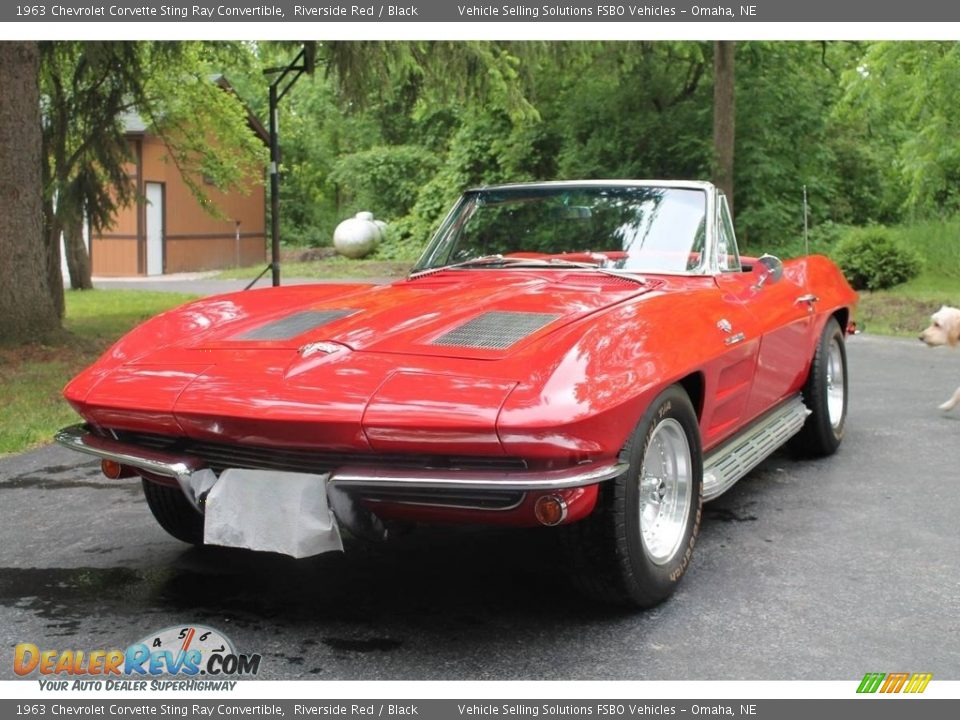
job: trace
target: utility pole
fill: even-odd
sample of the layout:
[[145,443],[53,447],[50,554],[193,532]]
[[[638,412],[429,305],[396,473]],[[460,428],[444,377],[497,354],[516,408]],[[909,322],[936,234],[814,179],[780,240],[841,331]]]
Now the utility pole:
[[268,270],[272,270],[272,286],[279,286],[281,281],[280,270],[280,209],[279,202],[280,180],[280,158],[278,116],[278,104],[304,72],[311,75],[315,67],[316,41],[304,42],[302,49],[291,63],[284,67],[269,68],[263,71],[265,75],[277,75],[269,87],[270,190],[271,224],[271,262],[245,289],[252,287]]

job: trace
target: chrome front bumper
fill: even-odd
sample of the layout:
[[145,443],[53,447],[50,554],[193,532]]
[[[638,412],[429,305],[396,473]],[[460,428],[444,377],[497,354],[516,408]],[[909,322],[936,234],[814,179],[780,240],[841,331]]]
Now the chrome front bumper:
[[[459,489],[521,492],[558,490],[592,485],[618,476],[627,470],[629,464],[617,461],[586,463],[556,470],[539,471],[531,470],[504,471],[500,470],[481,471],[475,470],[458,471],[428,468],[414,470],[375,466],[350,465],[336,468],[331,471],[328,482],[344,489],[385,488],[399,488],[421,490],[455,490]],[[112,460],[128,467],[175,479],[191,502],[196,506],[194,474],[208,469],[200,458],[144,448],[133,444],[94,435],[83,425],[73,425],[56,432],[55,441],[70,449],[104,459]]]

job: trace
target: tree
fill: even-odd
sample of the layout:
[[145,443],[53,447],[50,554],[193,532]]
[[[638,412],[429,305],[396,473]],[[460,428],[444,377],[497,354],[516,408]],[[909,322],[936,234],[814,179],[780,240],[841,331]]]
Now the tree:
[[960,93],[960,46],[955,42],[884,42],[869,43],[855,66],[848,69],[843,76],[844,96],[837,109],[838,120],[859,129],[859,143],[870,147],[882,160],[886,170],[885,185],[890,190],[885,200],[888,208],[917,215],[935,215],[960,209],[960,121],[956,110],[957,98]]
[[810,220],[813,226],[827,220],[837,223],[864,222],[873,216],[871,195],[878,190],[878,179],[863,154],[870,146],[860,142],[850,127],[835,122],[831,116],[840,96],[839,78],[843,68],[856,64],[860,51],[854,43],[836,42],[827,43],[752,41],[737,43],[736,73],[737,127],[735,182],[738,238],[749,253],[802,251],[802,244],[790,245],[801,238],[803,225],[803,186],[808,188]]
[[35,339],[59,328],[59,318],[53,300],[47,272],[47,248],[44,240],[42,220],[42,140],[38,81],[39,73],[39,50],[35,42],[1,42],[0,47],[0,146],[0,343],[19,343]]
[[704,79],[708,46],[702,43],[645,41],[624,43],[564,43],[556,46],[550,64],[543,68],[535,95],[541,99],[546,132],[557,135],[560,143],[554,177],[685,178],[710,177],[709,115],[704,110],[708,101]]
[[[379,252],[382,257],[413,256],[459,191],[472,184],[566,178],[713,178],[736,202],[738,236],[754,249],[787,251],[802,229],[802,187],[809,186],[812,222],[857,223],[889,219],[887,195],[901,192],[883,146],[872,141],[882,133],[892,141],[902,136],[873,109],[870,122],[857,123],[851,112],[836,113],[844,72],[858,67],[868,45],[845,42],[647,42],[475,43],[458,48],[446,43],[320,43],[317,72],[311,83],[301,82],[281,107],[284,183],[282,200],[284,239],[328,244],[336,223],[359,209],[384,211],[395,232]],[[292,48],[270,44],[260,49],[265,65],[271,52],[288,59]],[[487,81],[484,68],[493,63],[495,82]]]
[[716,185],[725,193],[732,213],[734,208],[734,167],[735,145],[735,43],[731,41],[714,41],[714,108],[713,131],[715,162],[714,176]]
[[[448,143],[464,118],[489,111],[501,113],[509,123],[535,122],[536,112],[526,95],[521,61],[510,44],[481,42],[318,42],[316,49],[317,71],[309,82],[301,81],[280,105],[283,190],[280,197],[282,238],[310,244],[329,244],[336,223],[359,208],[387,214],[391,221],[409,208],[417,192],[437,169],[437,159],[446,153]],[[290,43],[267,43],[257,46],[261,61],[265,67],[285,67],[293,55]],[[527,56],[542,45],[527,43],[521,49]],[[438,198],[442,211],[451,198],[445,194]],[[255,85],[253,77],[239,82]],[[459,187],[455,185],[446,188],[447,194]]]
[[[214,216],[219,210],[208,201],[202,178],[221,188],[236,186],[248,178],[260,178],[265,153],[247,126],[246,107],[210,75],[223,63],[243,64],[246,50],[238,43],[69,42],[42,43],[42,82],[44,115],[45,227],[49,251],[51,283],[60,275],[60,236],[64,236],[72,288],[91,288],[89,257],[81,237],[84,221],[97,233],[111,226],[118,209],[136,200],[136,191],[128,174],[129,151],[123,119],[135,112],[166,145],[169,159],[177,166],[197,200]],[[54,299],[62,311],[62,293]]]
[[[94,229],[101,230],[111,222],[116,210],[134,199],[134,189],[125,170],[128,152],[120,116],[142,94],[139,81],[131,83],[126,78],[141,76],[140,52],[134,43],[88,43],[59,41],[41,44],[41,79],[44,113],[43,149],[44,153],[44,220],[46,240],[49,247],[51,282],[60,275],[60,239],[63,234],[71,285],[75,289],[92,289],[90,262],[83,239],[83,225],[86,219]],[[63,293],[55,293],[55,303],[63,314]]]

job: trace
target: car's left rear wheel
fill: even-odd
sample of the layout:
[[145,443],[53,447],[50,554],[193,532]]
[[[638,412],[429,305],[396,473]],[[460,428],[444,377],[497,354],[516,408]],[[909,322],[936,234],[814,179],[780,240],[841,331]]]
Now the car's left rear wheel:
[[621,476],[601,486],[597,507],[587,519],[566,528],[566,537],[573,555],[571,565],[574,581],[591,596],[609,602],[645,607],[657,605],[671,595],[688,567],[700,525],[702,502],[702,455],[697,418],[690,399],[682,387],[674,385],[663,391],[651,404],[631,436],[621,455],[629,464],[629,469]]

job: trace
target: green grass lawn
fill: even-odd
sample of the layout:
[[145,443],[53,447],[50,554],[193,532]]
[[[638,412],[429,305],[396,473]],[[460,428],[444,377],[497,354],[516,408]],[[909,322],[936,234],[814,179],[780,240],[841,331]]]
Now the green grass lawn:
[[[282,277],[296,278],[339,279],[373,279],[402,277],[408,273],[413,263],[401,261],[354,260],[337,256],[309,262],[281,262]],[[254,279],[264,268],[263,264],[255,267],[235,268],[222,271],[216,278],[220,279]]]
[[13,348],[0,348],[0,455],[21,451],[49,442],[54,432],[61,427],[77,421],[78,417],[62,398],[61,391],[66,382],[95,359],[120,336],[140,322],[162,311],[190,300],[193,296],[168,293],[123,290],[68,291],[66,298],[65,332],[54,341]]

